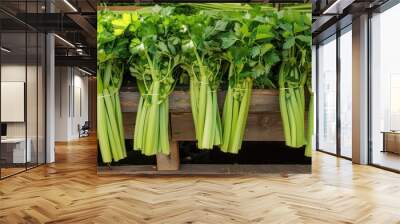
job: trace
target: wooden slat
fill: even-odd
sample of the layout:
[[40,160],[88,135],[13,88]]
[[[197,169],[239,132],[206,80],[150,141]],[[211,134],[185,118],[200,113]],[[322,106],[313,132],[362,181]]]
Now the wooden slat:
[[[282,123],[279,110],[278,91],[274,90],[253,90],[252,100],[251,103],[244,140],[249,141],[284,141]],[[195,140],[194,128],[190,105],[190,97],[188,92],[182,91],[174,91],[170,97],[171,126],[170,133],[171,131],[172,140],[179,141],[191,141]],[[138,92],[125,91],[120,93],[122,110],[124,113],[124,117],[125,135],[127,139],[133,139],[133,129],[135,121],[135,113],[137,109],[137,103],[139,100],[139,96]],[[221,92],[219,95],[220,110],[222,111],[223,100],[225,92]]]
[[[282,123],[281,118],[279,112],[266,112],[264,113],[250,113],[248,117],[244,140],[249,141],[284,141]],[[194,127],[192,115],[191,113],[171,113],[170,117],[171,119],[171,126],[170,131],[172,140],[179,141],[191,141],[195,140]],[[123,113],[124,120],[125,136],[126,139],[133,139],[133,135],[136,113]]]
[[311,172],[311,166],[302,164],[253,164],[251,165],[245,164],[182,164],[179,170],[154,170],[153,166],[143,165],[134,166],[130,165],[122,166],[117,166],[109,168],[107,167],[98,167],[97,173],[101,176],[120,175],[182,175],[186,176],[201,175],[211,176],[226,175],[238,175],[261,174],[281,173],[290,174],[306,174]]
[[180,159],[179,154],[179,147],[177,142],[175,141],[170,141],[170,155],[157,154],[156,156],[157,160],[157,170],[160,171],[168,171],[179,170]]
[[[279,95],[277,90],[253,90],[251,99],[250,112],[275,112],[279,111]],[[170,108],[170,112],[191,112],[190,101],[190,97],[189,92],[183,91],[175,91],[170,95],[169,102]],[[139,92],[120,92],[121,107],[123,112],[136,112],[137,110],[139,99]],[[225,91],[220,91],[218,97],[218,101],[220,109],[222,110],[224,100],[225,96]]]
[[124,112],[123,115],[123,120],[125,136],[125,139],[133,139],[134,128],[136,117],[136,113],[132,112]]
[[121,108],[122,112],[136,112],[138,107],[139,97],[139,93],[137,92],[120,92],[120,96]]
[[[281,116],[279,112],[266,112],[262,113],[250,113],[247,122],[247,126],[245,132],[244,140],[249,141],[282,141],[284,140],[282,123],[280,115]],[[190,113],[171,113],[171,135],[173,140],[180,141],[191,141],[195,140],[194,128],[192,114]]]

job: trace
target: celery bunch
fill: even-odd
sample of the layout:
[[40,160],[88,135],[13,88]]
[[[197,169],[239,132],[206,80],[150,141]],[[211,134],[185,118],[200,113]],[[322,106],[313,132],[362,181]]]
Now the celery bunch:
[[223,127],[223,138],[221,148],[222,151],[232,153],[238,153],[241,147],[245,131],[250,104],[253,82],[258,77],[264,76],[266,80],[270,75],[271,67],[279,61],[279,57],[273,44],[276,34],[274,30],[277,25],[277,15],[273,12],[266,12],[260,13],[261,9],[254,7],[251,11],[244,13],[224,13],[223,19],[229,23],[230,31],[221,37],[222,43],[222,47],[226,49],[225,58],[230,64],[228,75],[228,81],[229,83],[224,105],[222,121]]
[[142,15],[130,14],[134,20],[131,25],[129,34],[131,39],[129,48],[131,53],[130,64],[131,75],[136,77],[138,87],[141,94],[137,112],[134,134],[134,150],[141,150],[144,155],[154,155],[160,153],[169,154],[170,150],[169,145],[169,95],[173,90],[176,82],[174,77],[180,62],[180,57],[177,53],[180,49],[181,43],[180,39],[174,35],[177,31],[176,25],[177,19],[172,16],[173,10],[172,6],[164,8],[158,8],[158,12],[151,14]]
[[190,77],[190,96],[192,113],[193,117],[198,149],[211,149],[215,146],[219,146],[222,141],[222,128],[220,114],[218,106],[218,97],[217,92],[221,81],[222,73],[222,50],[220,43],[216,42],[221,34],[227,30],[227,24],[225,21],[217,20],[205,14],[201,14],[182,21],[182,34],[186,39],[183,46],[184,57],[185,61],[180,65],[186,70]]
[[[280,35],[284,41],[283,47],[283,61],[280,67],[278,84],[280,89],[280,107],[286,144],[291,147],[298,148],[306,145],[305,156],[311,156],[311,148],[313,128],[313,95],[311,87],[311,67],[310,63],[311,59],[311,35],[310,31],[311,21],[309,17],[293,11],[288,10],[282,13],[279,26]],[[304,88],[307,88],[311,95],[309,107],[308,130],[305,134],[305,92]]]
[[123,121],[120,103],[119,92],[122,82],[125,62],[129,54],[127,50],[128,42],[124,37],[123,33],[127,27],[127,23],[124,24],[122,17],[106,11],[99,12],[97,43],[98,53],[97,62],[97,95],[98,131],[97,131],[100,147],[103,162],[108,163],[112,161],[119,161],[127,156],[125,146],[125,139],[123,127]]

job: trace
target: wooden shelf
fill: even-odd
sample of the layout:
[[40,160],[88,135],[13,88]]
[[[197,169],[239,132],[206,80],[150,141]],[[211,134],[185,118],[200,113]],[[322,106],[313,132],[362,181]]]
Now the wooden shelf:
[[260,174],[283,173],[281,174],[302,173],[311,173],[311,165],[301,165],[297,164],[293,165],[255,165],[221,164],[216,165],[214,164],[182,164],[179,170],[162,170],[164,171],[157,170],[155,166],[146,165],[140,166],[141,165],[133,166],[124,166],[102,167],[98,167],[97,171],[98,175],[205,175],[209,176],[218,175],[237,175]]
[[[188,164],[180,165],[179,146],[179,141],[195,141],[195,135],[193,121],[190,104],[190,96],[188,91],[175,91],[169,96],[170,126],[170,155],[157,155],[157,166],[145,165],[130,165],[124,166],[102,167],[97,168],[100,175],[107,174],[185,174],[202,174],[206,175],[217,174],[237,174],[260,173],[291,173],[310,173],[310,165],[265,165],[211,164]],[[284,141],[283,128],[279,107],[279,94],[278,90],[253,90],[252,95],[250,109],[244,137],[244,141]],[[125,139],[132,139],[133,135],[137,109],[139,100],[139,93],[131,88],[123,88],[120,93],[121,109],[124,117]],[[218,97],[219,106],[221,113],[225,96],[225,91],[220,91]]]

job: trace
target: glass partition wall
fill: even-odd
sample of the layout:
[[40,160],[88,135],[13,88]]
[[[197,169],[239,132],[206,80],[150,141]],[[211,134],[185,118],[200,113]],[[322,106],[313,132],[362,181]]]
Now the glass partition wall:
[[336,36],[334,35],[320,44],[318,48],[318,85],[317,89],[318,111],[317,118],[318,131],[317,133],[318,149],[335,155],[337,146],[337,139],[336,135],[337,131],[336,126],[336,80],[337,76],[336,71]]
[[340,76],[339,99],[340,103],[339,107],[340,139],[340,156],[348,158],[352,158],[352,38],[351,25],[341,31],[340,39],[339,60]]
[[[45,68],[45,35],[26,24],[18,20],[17,16],[21,16],[21,14],[14,14],[0,11],[0,80],[1,84],[0,111],[1,136],[0,153],[0,178],[2,179],[45,163]],[[19,9],[24,11],[33,13],[39,11],[39,1],[35,1],[36,6],[21,0],[18,4]],[[0,7],[4,4],[0,2]]]
[[370,162],[374,165],[398,171],[400,171],[400,71],[400,62],[399,58],[400,46],[399,38],[400,32],[397,28],[400,20],[400,4],[399,4],[381,13],[373,15],[371,19],[371,66],[370,89],[370,148]]
[[318,44],[316,53],[317,89],[317,136],[316,140],[317,146],[317,150],[349,159],[352,157],[352,99],[352,38],[351,25],[350,25]]

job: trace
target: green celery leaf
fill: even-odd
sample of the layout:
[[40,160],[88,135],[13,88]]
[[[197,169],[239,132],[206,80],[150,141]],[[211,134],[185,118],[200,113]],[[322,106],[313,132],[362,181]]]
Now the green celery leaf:
[[285,42],[283,45],[283,49],[288,49],[294,46],[295,44],[295,38],[293,37],[289,37]]
[[312,37],[311,36],[299,35],[295,37],[297,38],[295,39],[297,39],[308,44],[311,44],[312,40]]
[[261,47],[260,46],[256,46],[252,48],[251,53],[251,57],[254,58],[260,55],[261,51]]
[[263,63],[258,63],[252,70],[254,73],[255,77],[258,77],[265,73],[265,67],[261,64]]
[[274,47],[271,43],[268,43],[264,44],[261,48],[260,56],[261,54],[261,56],[265,54],[267,52],[273,49]]
[[226,22],[228,21],[218,20],[215,25],[215,30],[221,31],[225,31],[228,24],[228,22]]
[[228,36],[224,37],[221,38],[222,42],[222,47],[223,49],[227,49],[233,45],[234,45],[237,40],[238,40],[233,33],[230,33]]

